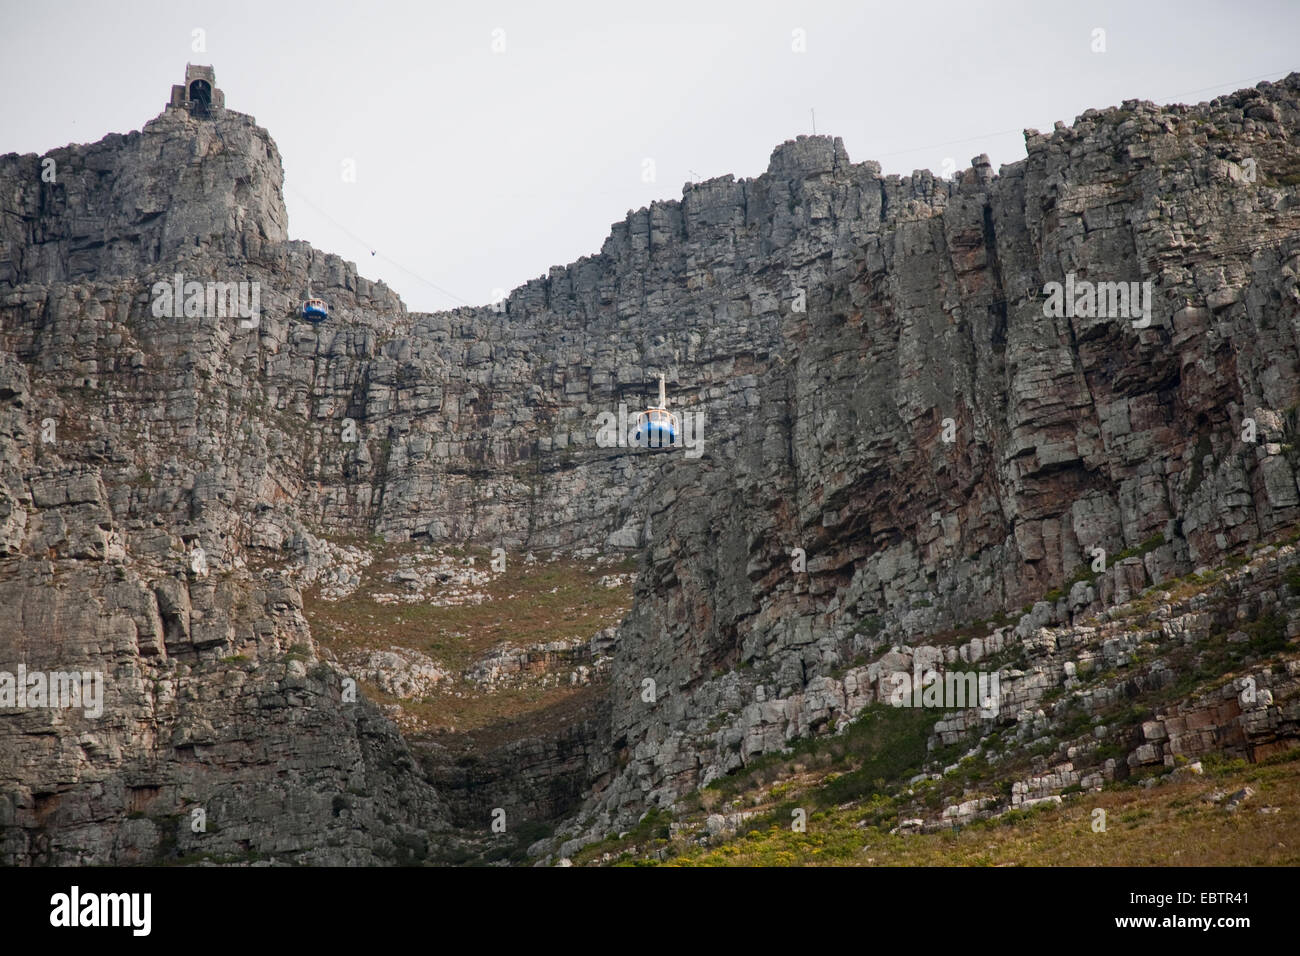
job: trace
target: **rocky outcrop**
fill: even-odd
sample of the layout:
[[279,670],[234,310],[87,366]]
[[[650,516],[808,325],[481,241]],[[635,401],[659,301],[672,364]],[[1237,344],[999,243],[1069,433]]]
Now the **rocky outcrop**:
[[215,260],[258,260],[266,247],[285,243],[288,220],[282,197],[283,172],[278,148],[249,115],[223,111],[218,119],[198,121],[181,112],[169,110],[128,135],[113,134],[92,145],[70,145],[42,156],[9,154],[0,158],[0,181],[5,184],[4,215],[0,219],[0,284],[12,286],[105,279],[112,276],[136,277],[161,262],[196,253]]
[[444,820],[440,799],[417,773],[405,742],[369,702],[349,695],[338,674],[313,659],[296,592],[267,582],[217,582],[148,576],[111,559],[107,561],[7,561],[0,579],[0,602],[7,611],[0,671],[95,673],[103,695],[98,710],[20,704],[0,713],[0,858],[6,865],[132,863],[196,858],[334,864],[411,860],[412,846],[427,846],[427,831]]

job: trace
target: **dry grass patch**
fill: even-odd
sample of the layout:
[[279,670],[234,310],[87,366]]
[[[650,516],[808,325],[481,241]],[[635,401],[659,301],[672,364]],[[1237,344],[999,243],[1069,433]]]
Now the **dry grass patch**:
[[[443,607],[426,603],[404,604],[376,602],[375,595],[401,591],[388,577],[401,567],[402,558],[429,550],[413,544],[385,547],[364,571],[359,588],[342,601],[325,601],[316,588],[304,593],[304,612],[320,648],[339,659],[398,647],[421,652],[454,676],[422,699],[396,699],[361,681],[362,690],[377,703],[401,707],[403,729],[413,734],[477,731],[520,718],[550,713],[565,702],[588,698],[594,686],[573,686],[566,681],[542,688],[533,680],[489,689],[461,679],[461,672],[503,643],[522,648],[562,640],[583,639],[620,621],[631,605],[631,587],[608,588],[599,583],[603,576],[635,570],[631,561],[602,564],[565,557],[525,564],[522,555],[507,554],[507,569],[479,588],[484,601]],[[484,549],[442,549],[439,553],[474,562],[479,570],[490,567],[491,553]]]

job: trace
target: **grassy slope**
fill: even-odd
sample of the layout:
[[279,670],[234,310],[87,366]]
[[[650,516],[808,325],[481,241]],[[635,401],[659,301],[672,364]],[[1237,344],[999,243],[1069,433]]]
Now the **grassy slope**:
[[[418,545],[386,548],[363,573],[360,587],[343,601],[323,601],[316,589],[304,595],[304,609],[313,634],[323,649],[334,654],[403,648],[421,652],[458,677],[422,700],[398,700],[362,682],[366,695],[383,704],[397,704],[422,732],[478,731],[533,715],[543,722],[547,716],[566,712],[563,703],[590,693],[591,687],[514,685],[487,690],[459,679],[459,672],[495,648],[507,643],[520,648],[555,641],[586,637],[621,620],[630,605],[630,587],[606,588],[597,583],[602,576],[633,569],[625,563],[595,567],[592,562],[563,557],[526,566],[520,555],[507,555],[507,571],[480,588],[488,597],[482,604],[441,607],[425,604],[381,604],[374,601],[374,594],[399,592],[402,588],[383,579],[397,567],[401,552],[419,550]],[[468,552],[481,567],[489,565],[489,551]]]
[[[682,853],[668,862],[673,865],[926,865],[931,866],[1076,865],[1300,865],[1300,751],[1291,751],[1283,759],[1252,766],[1239,761],[1211,768],[1207,773],[1147,788],[1132,784],[1111,786],[1099,793],[1073,795],[1058,806],[1047,804],[953,830],[925,834],[893,835],[876,825],[862,825],[875,817],[871,806],[812,812],[805,833],[793,832],[789,823],[771,823],[713,847],[688,847],[679,837]],[[1224,808],[1228,798],[1209,802],[1216,792],[1232,793],[1247,785],[1257,791],[1233,813]],[[1106,811],[1105,832],[1093,832],[1096,808]]]

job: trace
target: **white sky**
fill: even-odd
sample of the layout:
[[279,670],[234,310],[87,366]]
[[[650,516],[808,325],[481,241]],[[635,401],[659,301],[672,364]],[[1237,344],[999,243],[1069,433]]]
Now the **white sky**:
[[[886,172],[941,171],[948,156],[960,170],[982,151],[998,166],[1024,157],[1022,132],[1130,98],[1193,103],[1299,69],[1300,2],[953,2],[615,2],[231,2],[0,2],[0,152],[36,152],[138,128],[161,111],[187,62],[212,64],[229,108],[251,114],[275,139],[283,156],[291,235],[357,262],[362,275],[387,281],[417,311],[478,303],[600,248],[613,222],[656,199],[680,199],[682,183],[731,173],[744,178],[764,172],[773,146],[811,129],[842,137],[852,161],[878,159]],[[1094,28],[1105,29],[1105,53],[1092,52]],[[355,160],[356,183],[343,182],[341,163]],[[806,53],[791,50],[795,29],[806,31]],[[205,30],[206,53],[192,50],[194,29]],[[504,31],[505,51],[493,53],[493,30]],[[642,180],[646,158],[655,163],[655,181]]]

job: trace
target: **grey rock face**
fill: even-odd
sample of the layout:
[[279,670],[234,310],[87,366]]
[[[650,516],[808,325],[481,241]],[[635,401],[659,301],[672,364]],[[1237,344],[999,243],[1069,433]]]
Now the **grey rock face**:
[[[721,434],[703,461],[674,469],[650,509],[651,537],[633,611],[619,631],[613,674],[613,739],[626,745],[629,764],[588,810],[598,832],[817,728],[865,703],[858,688],[825,679],[855,656],[1031,603],[1017,637],[1112,603],[1295,522],[1296,459],[1284,449],[1296,426],[1277,417],[1297,403],[1298,232],[1295,184],[1279,175],[1294,166],[1299,76],[1193,109],[1127,102],[1123,109],[1091,113],[1049,136],[1027,135],[1028,159],[994,175],[981,162],[949,184],[921,175],[877,180],[881,197],[864,235],[820,249],[806,315],[782,315],[783,353],[757,377],[755,399],[729,416],[741,441]],[[1151,319],[1045,315],[1045,287],[1068,273],[1081,282],[1151,282]],[[1097,546],[1113,557],[1091,587],[1039,601],[1090,562]],[[1233,173],[1249,159],[1268,172],[1249,184]],[[646,678],[656,681],[658,700],[648,705],[641,691]],[[852,179],[831,173],[830,184],[853,195]],[[1261,101],[1271,106],[1268,123],[1248,115]],[[792,569],[795,548],[805,552],[806,573]],[[1249,418],[1259,437],[1243,441]]]
[[0,671],[97,672],[102,682],[102,715],[79,709],[6,708],[0,718],[0,806],[5,825],[0,857],[6,865],[130,863],[205,855],[230,862],[371,863],[406,860],[442,819],[442,804],[431,788],[412,772],[414,761],[394,727],[367,702],[345,703],[340,675],[303,652],[282,656],[278,649],[296,638],[311,648],[293,593],[270,586],[247,588],[163,578],[151,587],[138,571],[109,563],[49,561],[36,564],[6,561],[0,595],[10,621],[2,628]]
[[[171,110],[133,134],[55,151],[57,183],[43,182],[41,156],[0,156],[0,586],[22,614],[0,623],[0,670],[40,659],[101,667],[136,689],[115,699],[111,733],[0,714],[0,790],[21,822],[6,851],[14,862],[77,859],[105,862],[165,852],[157,819],[204,801],[244,814],[229,849],[351,861],[413,854],[448,818],[390,726],[363,704],[344,705],[315,659],[297,591],[279,574],[318,538],[366,536],[511,547],[644,550],[636,605],[614,639],[609,723],[582,747],[591,785],[583,826],[615,825],[871,700],[871,687],[834,678],[837,669],[909,639],[1030,604],[1021,640],[1271,534],[1300,518],[1291,410],[1297,403],[1300,216],[1294,177],[1300,74],[1192,108],[1131,102],[1027,139],[1028,159],[995,172],[982,156],[950,182],[927,173],[882,177],[878,163],[851,163],[838,139],[805,136],[776,148],[762,177],[701,182],[616,224],[601,251],[517,288],[503,306],[411,315],[387,287],[286,236],[278,151],[251,119],[224,109],[205,121]],[[598,442],[603,414],[643,408],[662,372],[674,412],[702,425],[693,451],[649,452]],[[186,281],[259,283],[261,312],[251,327],[228,315],[158,315],[156,286],[180,273]],[[1047,283],[1150,283],[1150,318],[1045,313]],[[296,810],[270,837],[261,804],[235,799],[246,782],[276,778]],[[122,818],[125,796],[83,813],[98,787],[124,796],[143,766],[158,793]],[[295,316],[307,285],[330,305],[330,321],[314,327]],[[1069,580],[1096,547],[1115,560],[1085,587]],[[113,759],[66,762],[66,748],[81,738]],[[163,728],[141,743],[129,729],[144,721]],[[330,830],[346,813],[360,815],[347,836]],[[535,764],[573,766],[538,747]]]
[[281,192],[283,175],[279,153],[272,139],[247,115],[224,111],[214,119],[201,121],[169,109],[136,132],[110,135],[96,144],[55,149],[44,156],[10,154],[0,158],[0,180],[6,184],[5,216],[0,225],[0,283],[15,285],[134,275],[150,265],[196,249],[211,256],[257,259],[265,246],[287,240],[287,218]]

